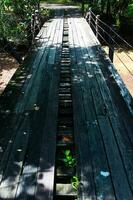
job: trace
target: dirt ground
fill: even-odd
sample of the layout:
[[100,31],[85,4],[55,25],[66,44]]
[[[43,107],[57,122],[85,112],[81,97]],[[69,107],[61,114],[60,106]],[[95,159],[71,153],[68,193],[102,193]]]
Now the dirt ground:
[[[117,70],[117,71],[121,77],[123,81],[128,89],[131,95],[133,96],[133,51],[129,50],[125,50],[123,51],[119,49],[116,49],[115,51],[114,58],[114,62],[113,62],[115,67]],[[108,47],[104,47],[104,49],[108,55]]]
[[71,9],[78,8],[78,6],[71,5],[57,4],[53,4],[52,2],[52,4],[44,2],[45,3],[41,3],[41,7],[48,9],[56,9],[54,10],[63,9]]
[[16,60],[6,53],[5,52],[3,53],[0,52],[0,95],[3,92],[6,86],[15,72],[19,66],[19,65]]

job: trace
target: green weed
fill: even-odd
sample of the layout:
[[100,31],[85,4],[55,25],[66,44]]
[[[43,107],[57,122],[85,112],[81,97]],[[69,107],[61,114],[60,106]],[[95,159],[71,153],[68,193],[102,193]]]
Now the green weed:
[[77,191],[78,189],[79,184],[79,180],[78,176],[73,176],[71,180],[72,187]]
[[65,165],[71,167],[75,166],[76,162],[76,158],[73,157],[70,150],[65,150],[64,153],[65,158],[63,160]]

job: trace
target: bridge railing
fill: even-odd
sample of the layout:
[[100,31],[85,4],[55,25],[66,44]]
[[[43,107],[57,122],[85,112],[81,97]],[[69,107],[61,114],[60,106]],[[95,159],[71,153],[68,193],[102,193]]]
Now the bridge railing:
[[123,45],[128,49],[133,50],[133,46],[129,44],[126,40],[117,33],[117,27],[114,25],[112,25],[110,26],[101,20],[99,15],[95,15],[95,14],[90,7],[89,10],[87,13],[85,18],[95,34],[98,40],[104,42],[106,46],[107,45],[109,49],[108,54],[109,57],[112,62],[114,61],[114,52],[115,54],[121,63],[122,62],[124,66],[125,64],[118,54],[115,50],[115,48],[117,48],[121,50],[131,61],[133,61],[133,57],[127,53],[123,50],[123,46],[121,45],[125,44]]

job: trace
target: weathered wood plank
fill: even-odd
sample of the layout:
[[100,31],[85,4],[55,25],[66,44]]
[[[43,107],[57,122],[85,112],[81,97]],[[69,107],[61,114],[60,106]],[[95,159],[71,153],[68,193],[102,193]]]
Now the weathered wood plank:
[[[73,26],[76,26],[77,34],[80,46],[82,46],[80,49],[78,59],[81,55],[82,61],[82,70],[84,73],[84,78],[82,94],[83,96],[83,101],[85,109],[87,128],[88,126],[88,137],[90,148],[90,152],[92,159],[93,170],[96,187],[97,194],[97,198],[99,198],[102,196],[103,200],[105,198],[115,199],[112,182],[110,176],[106,177],[102,176],[101,172],[106,172],[110,173],[110,169],[109,168],[103,141],[101,135],[98,125],[93,101],[90,89],[91,89],[93,80],[93,76],[90,69],[91,67],[88,61],[89,54],[87,57],[88,53],[80,30],[77,24],[73,22]],[[88,66],[89,70],[87,72],[87,68]],[[89,72],[89,77],[88,75]]]
[[[55,45],[55,52],[56,50],[56,46],[55,42],[56,38],[56,28],[58,24],[59,23],[60,23],[58,19],[55,27],[54,29],[54,26],[51,32],[51,39],[50,37],[49,42],[44,54],[40,63],[40,65],[36,75],[34,76],[36,76],[33,82],[31,90],[32,92],[32,94],[31,94],[29,99],[28,102],[26,102],[25,108],[26,110],[33,109],[35,103],[38,107],[39,106],[37,101],[38,93],[41,87],[45,87],[44,86],[46,82],[42,81],[42,79],[44,79],[47,74],[48,70],[48,66],[49,62],[46,60],[48,60],[51,53],[51,49],[52,45]],[[28,93],[27,96],[29,96]],[[30,91],[29,92],[30,94]]]
[[[94,179],[96,186],[96,194],[97,198],[103,197],[104,198],[108,198],[115,199],[114,194],[110,177],[106,178],[101,175],[102,170],[103,171],[109,171],[106,155],[104,148],[104,146],[100,133],[100,131],[97,126],[97,121],[96,119],[94,107],[89,88],[85,89],[86,87],[87,82],[90,83],[89,78],[88,80],[87,72],[85,75],[86,67],[86,63],[83,58],[87,57],[88,51],[87,53],[83,47],[84,43],[84,42],[81,36],[82,36],[80,32],[76,28],[78,27],[75,27],[74,33],[77,34],[78,40],[78,45],[82,47],[76,50],[77,52],[77,59],[79,59],[79,62],[82,63],[80,68],[80,72],[82,79],[82,103],[84,104],[84,108],[86,117],[86,122],[88,131],[88,137],[90,149],[90,153],[89,154],[92,160],[92,170],[94,175]],[[76,26],[73,21],[72,23],[72,27]],[[107,187],[104,186],[107,185]]]
[[[132,174],[133,169],[132,166],[133,155],[131,154],[132,150],[132,146],[128,137],[125,133],[125,130],[122,124],[120,124],[121,117],[120,119],[119,116],[115,107],[112,100],[111,95],[107,86],[104,78],[99,65],[98,62],[99,60],[97,55],[95,60],[94,58],[92,61],[92,63],[94,63],[91,70],[90,70],[88,66],[88,73],[91,71],[93,76],[95,77],[94,84],[97,89],[101,95],[101,97],[102,101],[97,104],[97,107],[99,107],[99,115],[105,115],[107,114],[108,116],[116,138],[116,142],[118,143],[118,147],[120,150],[120,154],[126,170],[126,174],[129,176],[127,178],[130,183],[131,188],[133,184],[132,179],[133,181]],[[84,34],[86,48],[88,48],[88,43],[89,42],[88,37],[86,38]],[[88,49],[88,53],[91,53],[91,55],[94,55],[95,52],[91,51]],[[122,116],[121,116],[122,118],[124,117]],[[84,35],[83,31],[82,32]]]
[[28,115],[27,117],[26,115],[22,121],[21,119],[19,131],[18,129],[16,137],[13,142],[13,143],[12,147],[11,152],[7,152],[10,153],[10,157],[9,155],[8,158],[3,174],[1,181],[0,188],[0,197],[4,199],[5,198],[14,198],[15,194],[16,194],[17,184],[19,180],[19,176],[20,176],[23,164],[23,160],[24,160],[27,147],[28,143],[29,135],[29,127],[27,127],[27,121],[29,125],[28,119]]
[[93,177],[92,165],[90,155],[90,149],[88,141],[87,128],[86,123],[84,106],[82,102],[82,88],[81,90],[82,83],[82,79],[81,81],[77,78],[79,78],[79,68],[83,66],[79,59],[77,59],[78,55],[77,56],[76,48],[78,48],[78,44],[77,37],[75,37],[75,31],[73,30],[73,26],[70,18],[69,20],[69,36],[70,34],[69,40],[71,53],[72,65],[73,82],[72,85],[73,101],[74,117],[74,135],[79,156],[78,165],[78,172],[81,180],[81,184],[79,187],[79,198],[88,199],[94,199],[96,198],[94,182]]
[[[99,97],[97,91],[96,93],[96,89],[95,88],[92,92],[95,105],[96,112],[97,114],[97,118],[101,131],[104,141],[106,149],[109,162],[114,185],[115,187],[115,192],[118,200],[119,199],[123,198],[132,199],[132,194],[130,188],[129,181],[128,183],[127,175],[124,168],[120,152],[119,151],[119,147],[116,140],[112,127],[108,118],[108,117],[100,115],[98,115],[98,111],[99,107],[98,108],[97,103],[101,103],[99,98],[103,98]],[[105,125],[106,123],[106,127]],[[124,189],[123,187],[124,185]]]
[[[9,110],[13,111],[15,109],[13,109],[16,104],[17,100],[18,100],[18,96],[21,95],[21,91],[23,94],[24,90],[24,89],[21,88],[25,85],[26,78],[28,82],[27,76],[30,75],[34,68],[35,61],[38,56],[38,50],[39,50],[41,45],[46,43],[48,39],[49,38],[45,38],[45,30],[46,29],[42,28],[42,32],[43,36],[35,46],[35,47],[33,46],[31,50],[28,53],[28,54],[25,59],[23,64],[21,65],[13,76],[11,80],[7,86],[5,90],[2,94],[0,98],[0,107],[2,111]],[[52,28],[52,23],[50,23],[48,27],[48,30]]]
[[[3,155],[3,151],[4,153],[8,144],[9,147],[8,142],[9,140],[13,139],[14,135],[14,127],[16,126],[17,122],[17,118],[20,119],[16,114],[12,114],[14,113],[14,108],[16,105],[19,98],[19,101],[22,97],[24,92],[27,85],[27,83],[20,83],[21,79],[20,79],[21,77],[23,81],[23,75],[25,79],[26,77],[29,82],[30,80],[31,79],[27,78],[33,69],[33,65],[34,66],[36,62],[33,60],[37,57],[37,53],[36,51],[40,49],[36,48],[36,50],[32,52],[29,59],[25,62],[24,63],[20,70],[17,71],[11,81],[9,85],[10,85],[14,84],[15,77],[18,82],[18,87],[15,82],[15,88],[12,91],[12,86],[6,91],[5,91],[3,95],[0,99],[1,112],[0,119],[1,124],[4,124],[1,126],[1,130],[0,139],[1,147],[2,151],[0,152],[1,156],[0,159],[2,159]],[[50,34],[52,28],[53,28],[51,24],[50,23],[50,28],[48,28]],[[43,40],[41,43],[43,45],[47,42]],[[16,93],[18,93],[18,96],[16,100],[15,96],[16,98]],[[12,104],[12,100],[13,98],[13,102]],[[8,94],[9,91],[9,96]],[[19,90],[18,89],[19,86]]]
[[[54,115],[51,116],[54,118],[55,124],[51,130],[51,134],[55,139],[56,135],[56,120],[55,115],[57,115],[57,104],[52,101],[54,101],[53,94],[56,98],[56,102],[57,102],[57,89],[53,90],[56,85],[56,89],[59,81],[59,68],[57,68],[59,60],[59,52],[61,47],[63,27],[63,19],[57,19],[54,30],[51,28],[51,32],[53,30],[53,34],[48,42],[47,41],[48,46],[47,55],[45,58],[43,57],[45,65],[45,70],[44,68],[45,76],[41,75],[38,79],[30,80],[31,87],[36,86],[37,82],[43,83],[37,85],[36,90],[38,90],[35,100],[39,103],[39,107],[37,107],[30,110],[25,108],[18,112],[25,112],[21,114],[14,114],[11,124],[13,124],[11,132],[14,132],[10,138],[13,140],[9,144],[5,152],[1,163],[3,167],[2,166],[1,172],[2,172],[1,176],[0,195],[1,199],[5,198],[20,199],[27,199],[32,196],[35,196],[36,190],[37,180],[40,181],[40,175],[38,180],[37,178],[37,174],[40,170],[39,161],[41,166],[40,151],[42,157],[44,153],[48,160],[49,158],[49,151],[42,152],[43,146],[41,146],[43,140],[45,137],[45,144],[50,147],[52,142],[55,143],[56,141],[54,138],[53,142],[50,138],[50,143],[47,144],[49,136],[48,131],[44,131],[44,126],[47,127],[48,126],[47,122],[51,123],[54,121],[49,119],[51,115],[50,109],[53,110]],[[47,62],[47,58],[50,52],[49,50],[52,44],[55,46],[56,60],[54,59],[52,65]],[[29,128],[27,140],[22,140],[23,133],[22,130],[27,130],[27,126]],[[54,165],[55,155],[55,148],[53,148],[53,153],[51,156],[51,161]],[[52,179],[50,185],[54,183],[53,179],[54,177],[54,171],[52,171]],[[35,91],[31,88],[30,95]],[[27,132],[25,131],[23,135],[27,135]],[[25,90],[27,90],[27,85],[25,85]],[[15,168],[17,165],[18,161],[19,166]],[[6,164],[6,162],[9,157],[9,160]],[[46,167],[45,162],[43,167]],[[47,178],[45,181],[47,185]],[[23,104],[24,99],[21,101]],[[47,110],[47,103],[48,107],[49,110]],[[38,74],[38,68],[36,72]],[[22,123],[24,119],[25,123]],[[44,81],[46,83],[43,85]],[[45,133],[43,137],[43,132]],[[6,167],[4,170],[4,165]],[[49,126],[52,128],[52,125]],[[42,95],[42,91],[44,94]],[[51,103],[53,106],[52,108]]]
[[[1,130],[1,134],[2,144],[1,146],[3,151],[2,153],[1,151],[1,158],[3,154],[3,152],[4,152],[7,145],[8,143],[8,140],[13,140],[13,137],[15,137],[13,133],[14,131],[14,126],[18,126],[16,124],[18,120],[16,114],[14,116],[13,113],[10,117],[10,111],[9,109],[9,114],[7,113],[5,116],[5,120],[4,118],[5,122],[7,119],[7,128],[5,131],[5,127],[4,125],[3,130],[2,132]],[[33,111],[34,109],[34,104],[33,106]],[[8,114],[9,115],[9,119],[8,116]],[[8,145],[8,146],[12,146],[10,145]],[[21,94],[20,97],[21,99]],[[34,57],[34,54],[33,55]],[[5,158],[5,155],[4,156]],[[3,132],[3,134],[2,133]]]
[[[133,192],[133,167],[132,163],[133,159],[133,154],[130,153],[133,152],[133,147],[129,137],[128,138],[128,134],[127,130],[125,135],[125,129],[122,123],[120,122],[123,117],[119,118],[119,116],[116,111],[116,109],[109,109],[112,107],[114,108],[111,103],[112,103],[111,98],[110,99],[107,95],[107,91],[105,82],[101,80],[101,74],[97,74],[96,76],[97,86],[98,87],[100,92],[101,92],[102,100],[103,98],[103,103],[102,107],[103,109],[105,105],[107,109],[107,112],[106,110],[109,119],[116,138],[116,142],[117,142],[119,147],[121,156],[122,156],[122,160],[124,164],[126,170],[127,176],[128,174],[128,179],[130,183]],[[108,98],[110,100],[108,101],[107,101],[107,96]]]
[[[12,84],[7,91],[11,91],[12,87],[16,87],[14,91],[18,89],[18,93],[14,103],[7,105],[3,100],[6,96],[2,99],[3,110],[1,110],[2,116],[1,120],[3,129],[0,138],[3,145],[0,153],[1,157],[0,162],[0,199],[17,199],[21,200],[36,199],[53,199],[55,163],[58,100],[59,67],[59,63],[63,29],[63,20],[58,12],[59,16],[51,22],[46,36],[45,28],[40,34],[45,37],[38,42],[37,48],[32,54],[35,58],[27,62],[27,72],[23,66],[22,72],[16,73],[16,79],[19,74],[21,81],[16,82],[12,81]],[[133,197],[132,191],[133,183],[132,174],[133,170],[132,165],[132,153],[131,130],[127,126],[127,122],[126,115],[120,117],[112,99],[110,92],[107,86],[100,68],[103,64],[97,47],[99,44],[97,40],[90,29],[87,30],[86,23],[83,18],[69,18],[69,42],[71,50],[72,70],[73,79],[72,84],[73,92],[75,137],[77,150],[79,154],[78,167],[78,174],[81,179],[79,187],[79,199],[101,199],[119,200],[124,199],[131,200]],[[126,131],[130,132],[130,137],[125,134]],[[5,121],[9,119],[9,125]]]
[[[94,97],[94,101],[96,101],[98,97],[98,90],[96,95],[95,92],[96,94],[96,89],[100,89],[97,87],[99,86],[95,84],[96,74],[94,73],[95,67],[94,68],[95,64],[94,63],[90,69],[89,65],[88,68],[87,72],[90,73],[89,76],[92,75],[91,84],[91,90],[94,90],[93,95],[95,95]],[[101,102],[102,96],[99,96],[99,99],[96,104],[97,111],[100,112],[96,114],[98,115],[104,115],[104,99],[102,103],[102,100]],[[127,187],[126,189],[128,189],[124,192],[127,192],[127,195],[130,200],[131,197],[130,186],[128,186],[128,180],[126,176],[125,177],[125,183]],[[122,190],[123,185],[121,185],[121,189],[119,188],[117,188],[117,192],[120,194],[118,194],[119,198],[123,198],[122,197],[121,193],[120,195],[121,191],[119,190]],[[122,163],[121,158],[118,163],[119,164],[121,164],[121,170],[123,170],[123,166]],[[117,150],[115,151],[118,151],[118,156],[120,156],[119,151],[117,146],[116,145]],[[114,110],[110,110],[112,114],[113,112],[114,114]],[[93,51],[93,55],[92,53],[91,57],[95,55]],[[122,172],[124,173],[123,176],[124,178],[125,173],[124,171]],[[87,43],[85,47],[87,48],[88,47]],[[100,80],[103,78],[101,75]],[[110,125],[110,129],[112,130],[112,128]],[[119,180],[116,180],[115,185],[116,183]],[[87,41],[85,40],[86,42],[90,42],[87,40]],[[85,55],[85,51],[84,53],[83,57]],[[110,105],[112,109],[112,107],[114,106]],[[107,125],[103,128],[105,129],[105,128]],[[101,85],[100,85],[101,87],[103,86]],[[83,28],[82,31],[83,33]],[[83,43],[82,46],[83,48]],[[87,63],[87,58],[86,61]],[[108,99],[110,100],[109,97]],[[116,126],[116,128],[115,131],[117,128]],[[111,158],[110,156],[109,159]],[[87,39],[86,37],[85,39]],[[86,53],[87,55],[87,52]],[[89,60],[88,61],[89,63]],[[118,138],[118,135],[117,136]],[[115,171],[114,172],[115,174]]]
[[[46,66],[44,65],[43,64],[43,59],[46,60],[48,55],[49,49],[54,37],[54,33],[57,23],[57,22],[54,18],[53,22],[53,26],[49,31],[49,35],[50,37],[44,47],[41,47],[40,51],[38,51],[38,56],[32,68],[33,68],[33,72],[29,75],[28,79],[29,79],[25,86],[25,90],[24,91],[23,97],[20,98],[18,102],[18,105],[16,105],[16,112],[22,112],[24,109],[28,109],[29,107],[28,105],[32,97],[30,98],[31,95],[30,94],[31,92],[34,88],[32,84],[35,84],[38,80],[39,79],[40,81],[40,75],[42,75],[43,66],[44,67]],[[35,92],[31,94],[34,94],[36,98],[36,92]]]
[[[56,56],[54,61],[54,65],[51,65],[47,63],[47,71],[49,79],[49,81],[45,81],[46,89],[42,92],[45,92],[45,96],[42,100],[43,105],[40,107],[39,111],[41,115],[39,118],[41,124],[40,125],[40,129],[38,124],[37,129],[38,130],[39,128],[39,134],[41,139],[39,141],[36,137],[38,137],[34,132],[31,138],[31,139],[32,141],[35,137],[35,141],[30,142],[31,148],[33,148],[36,140],[38,140],[39,144],[37,149],[32,152],[31,152],[29,147],[29,149],[28,158],[23,170],[22,177],[23,177],[22,181],[19,185],[17,192],[16,198],[22,199],[26,199],[34,197],[34,198],[38,198],[40,194],[40,188],[41,174],[40,170],[45,170],[41,173],[45,173],[46,179],[41,180],[45,185],[46,186],[52,187],[54,175],[52,169],[48,172],[46,172],[47,170],[43,168],[40,169],[40,166],[42,166],[42,157],[39,156],[44,156],[44,158],[46,162],[43,167],[48,167],[48,160],[54,164],[55,147],[51,144],[55,144],[55,139],[50,138],[50,141],[49,138],[49,131],[45,131],[45,127],[46,128],[48,124],[47,125],[48,119],[47,121],[48,116],[52,113],[48,111],[49,103],[48,103],[51,97],[52,97],[51,93],[56,94],[57,97],[57,93],[58,94],[56,89],[58,85],[59,77],[59,68],[57,68],[59,60],[61,44],[62,40],[61,39],[62,37],[63,21],[62,19],[58,19],[58,26],[56,26],[56,31],[58,28],[58,34],[56,34],[54,38],[54,42],[56,47]],[[47,199],[47,191],[45,190],[41,195],[46,197]],[[51,136],[55,137],[56,135],[56,131],[51,132]],[[53,155],[50,149],[51,145],[53,148]],[[54,93],[53,84],[56,86],[55,91]],[[57,109],[57,102],[55,102],[55,109]],[[51,154],[51,158],[53,158],[53,160],[49,160],[50,158],[49,153]],[[49,174],[49,177],[51,174],[51,179],[47,180]],[[51,128],[57,128],[53,125],[51,125]],[[53,122],[54,121],[52,119],[49,123]],[[47,92],[46,91],[47,88],[50,88]],[[37,117],[36,120],[33,121],[38,121]],[[21,191],[21,188],[23,188],[23,191]],[[51,192],[51,196],[53,191],[49,191]],[[57,119],[53,119],[56,121],[57,121]],[[46,148],[49,147],[49,150]],[[43,151],[44,149],[45,147],[45,151]],[[54,171],[54,167],[53,165],[53,169]],[[42,98],[42,93],[41,96]],[[37,152],[39,153],[34,153]],[[28,174],[28,179],[27,177]],[[37,189],[37,194],[36,192]],[[47,114],[46,113],[47,110]]]
[[58,85],[57,77],[58,77],[56,73],[55,72],[52,76],[50,91],[49,95],[47,113],[44,130],[43,131],[44,135],[43,137],[41,150],[40,159],[40,166],[37,178],[37,188],[36,199],[40,198],[38,197],[45,199],[53,199],[54,180],[55,162],[56,142],[57,121],[58,101],[58,95],[57,91]]
[[45,111],[47,106],[45,105],[48,105],[44,103],[44,107],[37,111],[32,111],[29,113],[30,117],[30,134],[29,141],[26,153],[26,156],[24,161],[22,170],[17,189],[16,194],[14,197],[14,199],[20,199],[18,200],[25,199],[34,198],[36,190],[36,187],[37,173],[39,169],[39,163],[41,147],[43,135],[42,133],[44,128],[44,124],[46,115]]

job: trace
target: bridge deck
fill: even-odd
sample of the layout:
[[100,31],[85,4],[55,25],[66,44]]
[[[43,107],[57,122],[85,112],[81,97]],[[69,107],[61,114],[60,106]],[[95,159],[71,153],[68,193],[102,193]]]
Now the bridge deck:
[[[99,52],[99,44],[91,30],[87,26],[85,20],[81,18],[69,18],[71,52],[73,67],[72,65],[73,77],[73,89],[75,130],[76,141],[79,149],[81,168],[81,179],[84,184],[83,191],[81,190],[82,196],[88,197],[88,193],[92,197],[97,196],[98,199],[132,199],[132,165],[132,139],[131,132],[125,128],[125,123],[126,117],[121,115],[118,111],[116,100],[112,94],[106,83],[105,77],[103,75],[102,71],[104,67],[108,68],[109,62]],[[120,105],[120,97],[118,93],[116,93]],[[103,174],[102,172],[109,172],[109,177],[107,173]],[[130,125],[131,127],[131,120]]]
[[[17,71],[0,99],[0,108],[1,112],[0,121],[1,126],[0,137],[0,199],[26,199],[30,198],[39,199],[53,199],[54,176],[55,168],[56,137],[57,127],[58,101],[58,91],[60,70],[59,68],[63,29],[63,18],[57,12],[57,17],[52,20],[45,25],[38,36],[38,41],[35,49],[31,52],[21,68]],[[68,19],[69,27],[69,42],[71,54],[72,78],[72,87],[75,142],[79,157],[79,174],[81,179],[81,183],[79,189],[79,196],[82,199],[92,199],[121,200],[133,200],[133,143],[132,134],[133,128],[132,117],[119,92],[117,85],[108,70],[110,63],[99,49],[99,43],[83,18],[77,17],[71,17],[71,14]]]

